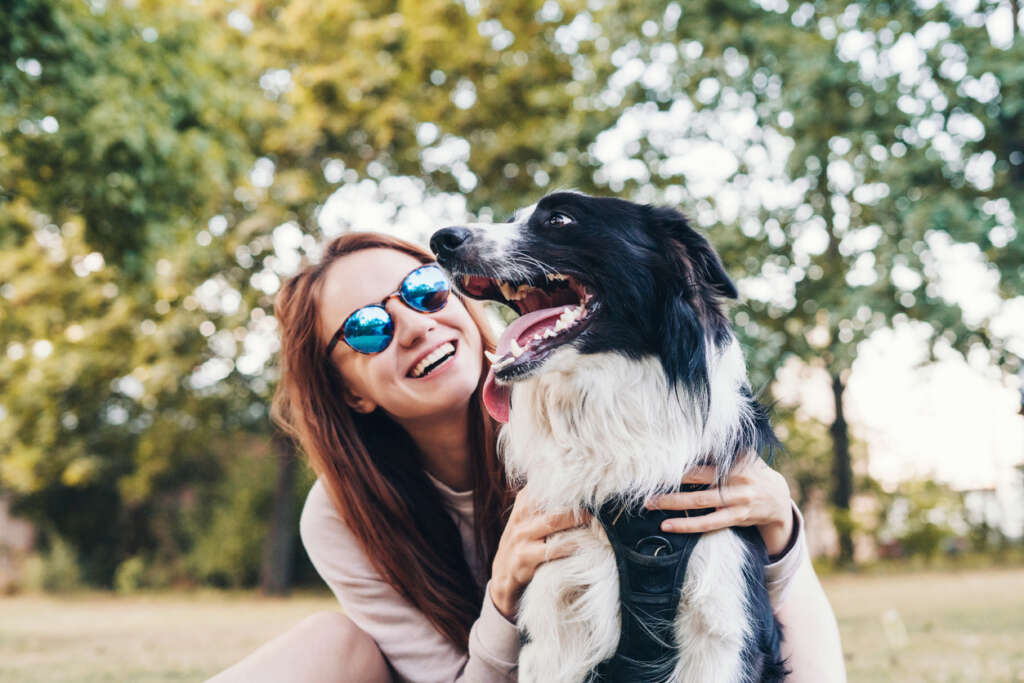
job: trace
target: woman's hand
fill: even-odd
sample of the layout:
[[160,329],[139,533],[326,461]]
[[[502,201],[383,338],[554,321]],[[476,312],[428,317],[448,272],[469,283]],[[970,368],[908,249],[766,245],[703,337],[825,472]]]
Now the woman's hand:
[[575,513],[542,514],[530,499],[525,486],[517,495],[509,519],[501,536],[492,566],[490,585],[490,597],[496,608],[510,621],[515,621],[519,597],[525,587],[532,579],[538,567],[544,562],[568,556],[576,549],[569,543],[549,543],[549,538],[558,532],[585,525],[589,522],[589,515],[579,512]]
[[[786,549],[793,530],[793,516],[788,485],[784,477],[770,467],[759,457],[752,456],[731,471],[721,488],[710,488],[706,490],[664,494],[647,502],[648,509],[677,510],[716,508],[714,512],[701,516],[669,519],[662,522],[661,531],[679,533],[707,532],[734,526],[757,526],[769,555],[778,555]],[[683,483],[714,484],[715,469],[711,467],[701,467],[692,471],[683,479]]]

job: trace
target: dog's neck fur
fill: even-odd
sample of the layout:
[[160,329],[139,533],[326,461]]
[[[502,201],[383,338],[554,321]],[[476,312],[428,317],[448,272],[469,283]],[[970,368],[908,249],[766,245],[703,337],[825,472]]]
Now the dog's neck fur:
[[702,463],[727,468],[746,445],[744,435],[750,433],[750,402],[741,394],[748,385],[742,351],[736,339],[732,336],[720,349],[709,343],[710,406],[705,417],[698,401],[682,384],[670,390],[661,361],[653,355],[636,361],[618,353],[580,354],[572,348],[561,349],[548,359],[541,374],[512,385],[510,422],[500,431],[499,446],[507,470],[514,479],[528,481],[531,495],[544,510],[591,508],[615,498],[632,507],[653,494],[676,489],[687,471]]

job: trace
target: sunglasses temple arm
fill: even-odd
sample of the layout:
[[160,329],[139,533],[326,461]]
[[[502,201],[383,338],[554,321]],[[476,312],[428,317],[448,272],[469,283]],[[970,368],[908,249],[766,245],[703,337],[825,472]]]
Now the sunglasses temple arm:
[[325,355],[329,358],[334,349],[341,338],[344,331],[344,325],[335,332],[328,344],[326,348]]

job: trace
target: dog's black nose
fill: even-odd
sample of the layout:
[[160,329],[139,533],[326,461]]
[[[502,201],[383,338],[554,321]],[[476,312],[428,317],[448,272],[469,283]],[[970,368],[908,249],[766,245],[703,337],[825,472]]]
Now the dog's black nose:
[[436,256],[440,257],[448,255],[452,255],[466,243],[471,239],[471,231],[463,227],[446,227],[435,232],[430,239],[430,247]]

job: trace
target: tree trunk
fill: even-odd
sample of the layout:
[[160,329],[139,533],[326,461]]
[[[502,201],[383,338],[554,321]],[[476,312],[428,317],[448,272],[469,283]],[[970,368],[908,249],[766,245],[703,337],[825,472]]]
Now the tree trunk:
[[1015,42],[1019,31],[1019,22],[1020,4],[1019,0],[1010,0],[1010,4],[1012,19],[1012,35],[1013,33],[1012,41]]
[[845,389],[841,376],[837,373],[832,375],[832,384],[835,412],[835,419],[829,429],[833,443],[833,481],[832,502],[836,509],[836,528],[839,539],[839,561],[841,565],[852,565],[854,552],[852,521],[850,515],[850,504],[853,491],[853,474],[850,450],[848,427],[844,414],[842,400]]
[[294,515],[294,485],[298,462],[291,440],[279,432],[274,434],[273,446],[278,465],[269,531],[264,545],[260,579],[261,589],[264,593],[278,595],[287,593],[291,584],[295,539],[296,533]]

